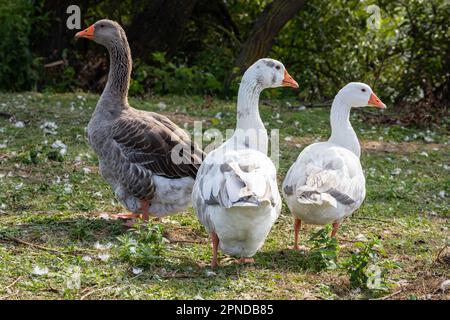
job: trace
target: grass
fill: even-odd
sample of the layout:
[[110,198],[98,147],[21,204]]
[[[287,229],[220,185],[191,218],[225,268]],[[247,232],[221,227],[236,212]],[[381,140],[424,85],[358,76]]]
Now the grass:
[[[349,274],[339,268],[322,268],[319,272],[312,267],[310,252],[295,252],[287,248],[293,244],[293,220],[285,205],[262,250],[255,255],[255,264],[242,266],[222,254],[220,268],[212,272],[208,266],[211,258],[211,249],[205,232],[192,210],[163,220],[162,231],[168,242],[162,243],[161,258],[150,264],[134,265],[142,260],[124,258],[123,243],[133,241],[133,236],[117,221],[104,219],[103,213],[123,212],[123,208],[114,200],[111,189],[98,174],[96,157],[87,145],[85,130],[98,96],[89,94],[50,94],[24,93],[20,94],[0,94],[0,111],[10,113],[26,125],[22,128],[0,117],[0,299],[241,299],[359,299],[378,298],[407,299],[449,299],[449,294],[440,290],[440,284],[450,276],[449,230],[449,135],[445,128],[422,130],[398,126],[372,125],[362,120],[356,111],[352,116],[352,121],[363,145],[362,161],[367,177],[367,198],[361,209],[344,223],[338,235],[339,251],[337,262],[359,259],[357,241],[362,237],[377,238],[385,252],[387,291],[359,289],[351,285]],[[261,103],[261,112],[268,129],[280,129],[280,149],[279,183],[302,148],[315,140],[326,139],[329,134],[328,109],[294,111],[286,107],[286,102],[273,99],[268,104]],[[137,108],[165,113],[178,124],[192,130],[193,120],[203,120],[203,128],[234,128],[235,103],[231,101],[207,100],[200,97],[156,97],[143,100],[131,99],[130,104]],[[320,227],[305,226],[300,233],[301,243],[308,245],[310,236]],[[55,134],[44,133],[40,126],[46,121],[54,121],[58,127]],[[64,156],[51,146],[58,139],[68,147]]]

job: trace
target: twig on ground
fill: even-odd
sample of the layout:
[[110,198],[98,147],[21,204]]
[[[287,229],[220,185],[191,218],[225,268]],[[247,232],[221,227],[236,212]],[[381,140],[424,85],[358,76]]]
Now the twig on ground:
[[16,279],[10,284],[4,288],[5,291],[9,289],[14,286],[17,282],[21,280],[22,276],[20,276]]
[[78,249],[74,251],[61,251],[57,249],[50,248],[36,244],[25,241],[21,239],[10,236],[8,236],[2,235],[3,239],[9,240],[17,243],[29,246],[42,250],[48,251],[60,254],[77,254],[85,252],[95,252],[95,250],[83,249]]
[[80,300],[84,300],[87,297],[94,293],[102,290],[106,290],[111,289],[117,286],[118,285],[111,285],[113,286],[104,287],[95,289],[88,292],[81,297]]
[[381,298],[375,300],[385,300],[390,298],[401,293],[402,291],[403,293],[403,288],[399,290],[394,292],[395,293],[390,294],[386,296],[381,297]]
[[377,221],[385,223],[391,223],[394,221],[390,221],[376,218],[366,217],[353,217],[350,219],[366,220],[370,220]]
[[44,65],[44,68],[52,68],[57,66],[64,65],[64,60],[60,60],[56,61],[53,62],[49,63],[48,63]]
[[357,240],[353,240],[342,238],[339,237],[338,241],[343,242],[347,242],[351,243],[360,242]]
[[163,275],[159,275],[157,276],[164,279],[177,278],[181,279],[186,278],[205,278],[208,276],[204,276],[196,274],[192,275],[184,274],[175,274],[171,275],[167,275],[161,276]]

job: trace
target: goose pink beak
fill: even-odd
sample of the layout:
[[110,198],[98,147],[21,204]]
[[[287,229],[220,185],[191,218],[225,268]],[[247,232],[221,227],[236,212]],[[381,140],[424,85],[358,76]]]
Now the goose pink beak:
[[91,25],[91,26],[77,33],[76,33],[75,37],[76,39],[81,38],[86,38],[90,40],[93,40],[94,38],[94,25]]
[[377,108],[384,109],[386,108],[386,105],[374,94],[376,93],[372,93],[368,101],[368,105],[371,106],[373,106]]
[[300,88],[297,82],[290,76],[286,69],[285,68],[284,74],[284,78],[282,82],[282,85],[286,87]]

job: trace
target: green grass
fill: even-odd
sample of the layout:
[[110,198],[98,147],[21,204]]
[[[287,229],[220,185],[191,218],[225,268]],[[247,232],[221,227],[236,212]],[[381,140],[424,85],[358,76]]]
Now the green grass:
[[[449,136],[445,128],[436,128],[431,131],[383,125],[372,125],[361,120],[357,112],[352,115],[352,121],[363,145],[362,161],[367,175],[367,200],[353,217],[345,221],[338,235],[339,250],[338,263],[348,260],[356,251],[355,240],[362,236],[379,238],[386,252],[385,260],[392,266],[385,270],[389,289],[385,291],[359,290],[351,287],[348,274],[338,269],[313,270],[310,253],[295,252],[287,248],[293,244],[293,220],[285,205],[262,250],[255,255],[255,264],[242,266],[221,254],[221,267],[212,273],[209,267],[211,251],[205,230],[197,220],[192,210],[163,220],[164,235],[169,241],[162,251],[161,258],[143,268],[141,273],[133,274],[133,260],[123,259],[119,238],[128,233],[118,221],[102,219],[101,213],[115,213],[125,211],[114,199],[110,188],[98,174],[96,157],[87,145],[85,130],[98,96],[88,94],[49,94],[24,93],[20,94],[0,94],[0,111],[10,113],[25,124],[25,128],[18,128],[6,119],[0,117],[0,299],[38,298],[43,299],[172,299],[176,298],[233,299],[359,299],[387,297],[407,299],[444,299],[450,297],[439,289],[440,284],[449,277],[449,254],[447,249],[438,254],[449,243]],[[293,111],[286,107],[286,102],[273,99],[268,103],[261,103],[261,112],[268,129],[280,129],[280,154],[279,183],[303,147],[317,139],[326,139],[329,134],[328,109]],[[130,104],[137,108],[159,112],[159,103],[164,102],[166,106],[163,112],[180,125],[192,130],[192,120],[204,120],[202,128],[235,128],[235,101],[207,101],[200,97],[156,97],[145,100],[131,99]],[[45,121],[55,121],[58,127],[55,135],[44,133],[40,127]],[[309,226],[302,228],[300,239],[305,244],[318,227]],[[50,145],[60,139],[67,147],[67,152],[63,157]],[[73,270],[79,270],[79,286],[72,285]],[[36,267],[49,269],[47,273],[38,276]],[[103,249],[97,244],[110,246]],[[214,117],[220,112],[221,119]]]

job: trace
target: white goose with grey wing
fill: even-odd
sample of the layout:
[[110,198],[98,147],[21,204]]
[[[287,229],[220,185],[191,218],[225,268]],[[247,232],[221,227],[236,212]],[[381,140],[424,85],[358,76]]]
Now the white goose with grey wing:
[[217,251],[219,247],[224,253],[239,257],[241,262],[250,262],[252,257],[262,246],[270,230],[280,213],[281,202],[276,179],[276,169],[271,160],[267,157],[268,141],[267,132],[260,117],[258,103],[260,93],[265,88],[285,86],[298,87],[297,83],[292,79],[280,62],[270,59],[261,59],[251,66],[244,74],[239,89],[237,107],[237,122],[235,134],[218,148],[207,155],[198,172],[192,195],[193,206],[199,219],[211,236],[213,247],[212,267],[217,266]]

